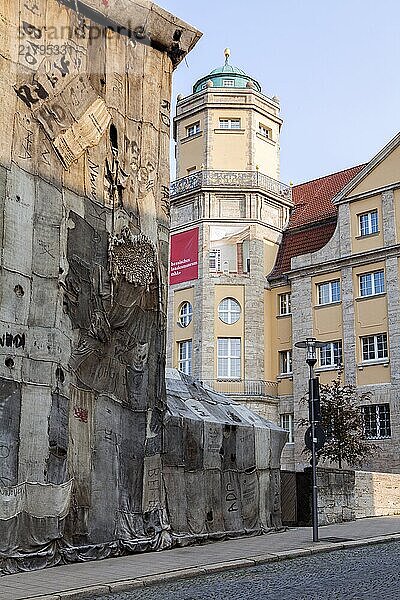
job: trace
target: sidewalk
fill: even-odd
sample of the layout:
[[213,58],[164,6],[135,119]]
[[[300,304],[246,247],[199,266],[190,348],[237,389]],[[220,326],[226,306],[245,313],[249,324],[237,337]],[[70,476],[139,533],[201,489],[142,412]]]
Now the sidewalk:
[[39,598],[43,600],[67,598],[75,599],[123,591],[167,580],[186,578],[214,572],[286,559],[318,552],[325,552],[342,548],[379,543],[400,538],[400,516],[396,517],[379,517],[320,527],[319,532],[320,542],[312,543],[312,528],[294,528],[286,531],[255,537],[246,537],[203,545],[176,549],[155,553],[138,554],[112,559],[67,565],[31,572],[5,576],[0,578],[0,600],[17,600]]

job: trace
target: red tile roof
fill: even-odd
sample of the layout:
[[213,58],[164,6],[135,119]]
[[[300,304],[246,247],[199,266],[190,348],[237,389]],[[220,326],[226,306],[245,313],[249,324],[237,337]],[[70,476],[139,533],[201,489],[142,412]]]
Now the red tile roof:
[[291,270],[291,259],[296,256],[319,250],[327,243],[332,236],[336,227],[336,218],[322,223],[312,224],[307,227],[285,231],[277,256],[274,268],[269,277],[270,278],[278,277]]
[[297,185],[292,188],[293,200],[295,207],[290,219],[289,228],[293,228],[317,221],[336,216],[336,208],[332,203],[332,198],[366,165],[360,165],[335,173],[301,184]]
[[327,243],[332,236],[336,227],[336,219],[337,211],[336,207],[332,202],[333,197],[352,179],[357,175],[365,165],[358,166],[319,178],[293,187],[292,191],[295,207],[291,215],[288,226],[283,235],[274,268],[268,279],[278,278],[290,270],[293,257],[319,250]]

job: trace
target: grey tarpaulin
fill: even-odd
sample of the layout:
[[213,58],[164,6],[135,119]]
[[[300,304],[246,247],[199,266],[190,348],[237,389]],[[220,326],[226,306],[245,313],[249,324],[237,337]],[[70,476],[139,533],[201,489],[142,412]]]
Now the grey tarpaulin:
[[279,524],[279,456],[286,434],[257,416],[174,372],[165,379],[165,334],[169,220],[168,191],[168,158],[172,71],[200,37],[196,30],[147,1],[119,0],[106,8],[103,0],[27,0],[0,2],[0,86],[2,94],[0,160],[0,574],[45,567],[67,562],[98,559],[125,553],[162,549],[228,535],[259,533]]
[[[165,442],[163,460],[168,467],[163,473],[166,488],[170,522],[173,532],[179,532],[180,540],[205,539],[213,535],[248,533],[260,533],[280,524],[279,470],[280,455],[286,437],[281,429],[244,407],[213,391],[175,370],[167,370],[167,409]],[[186,453],[182,457],[182,447]],[[186,521],[186,531],[182,528]]]

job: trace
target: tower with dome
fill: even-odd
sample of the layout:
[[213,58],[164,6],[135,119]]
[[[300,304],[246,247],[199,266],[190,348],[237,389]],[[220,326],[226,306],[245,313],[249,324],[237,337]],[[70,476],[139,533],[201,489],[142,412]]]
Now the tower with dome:
[[266,277],[273,267],[283,230],[288,221],[292,203],[290,186],[280,183],[280,132],[282,124],[279,100],[264,93],[259,82],[241,69],[231,64],[230,51],[226,48],[224,64],[195,82],[190,96],[178,96],[174,126],[176,146],[176,178],[171,187],[171,262],[169,312],[169,364],[217,389],[234,396],[275,421],[278,416],[277,391],[274,374],[276,368],[265,325],[270,309],[265,293]]

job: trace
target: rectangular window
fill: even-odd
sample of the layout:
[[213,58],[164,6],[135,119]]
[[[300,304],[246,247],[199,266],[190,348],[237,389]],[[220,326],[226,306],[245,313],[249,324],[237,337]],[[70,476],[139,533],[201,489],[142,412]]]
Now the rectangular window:
[[186,136],[189,137],[193,136],[200,132],[200,122],[198,121],[186,127]]
[[258,133],[264,137],[269,138],[267,139],[272,139],[272,133],[271,129],[267,127],[261,123],[259,123],[259,129]]
[[286,351],[280,351],[279,354],[280,373],[281,375],[290,374],[292,373],[292,353],[291,349]]
[[223,82],[223,87],[234,87],[235,83],[234,79],[224,79]]
[[359,236],[365,236],[370,235],[378,232],[378,212],[375,208],[375,210],[364,213],[359,215]]
[[387,333],[377,334],[377,335],[361,337],[362,355],[362,361],[364,362],[380,360],[388,358]]
[[239,130],[241,127],[241,120],[239,119],[219,119],[219,128],[222,129],[234,129]]
[[361,406],[363,421],[364,436],[368,439],[382,439],[391,437],[390,410],[389,404],[379,404],[377,405]]
[[322,305],[340,302],[340,279],[322,283],[317,285],[318,299],[318,305]]
[[240,379],[241,375],[241,338],[218,338],[217,343],[217,375],[219,379]]
[[279,315],[287,315],[291,314],[291,293],[286,293],[282,294],[278,294],[278,305]]
[[320,360],[319,362],[321,367],[337,367],[342,364],[342,341],[338,340],[340,341],[328,342],[322,346],[319,350],[320,356]]
[[282,429],[286,430],[289,434],[288,438],[287,443],[294,443],[294,417],[293,413],[285,413],[280,415],[280,425]]
[[188,375],[192,375],[192,340],[187,340],[178,343],[178,370]]
[[209,268],[210,272],[220,272],[221,270],[221,250],[219,249],[212,249],[209,253]]
[[380,270],[372,273],[366,273],[359,276],[359,280],[360,296],[363,297],[384,293],[385,289],[384,270]]

